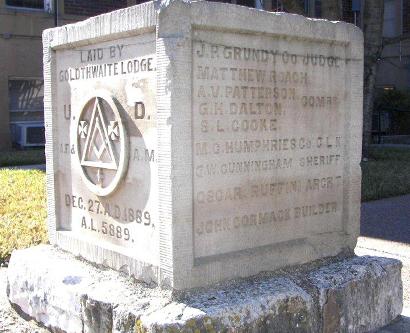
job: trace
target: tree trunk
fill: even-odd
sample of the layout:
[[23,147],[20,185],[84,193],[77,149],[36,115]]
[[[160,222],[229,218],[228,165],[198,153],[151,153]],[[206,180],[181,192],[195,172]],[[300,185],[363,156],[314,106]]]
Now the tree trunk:
[[[375,87],[378,59],[380,58],[383,46],[382,43],[384,4],[384,0],[363,0],[363,21],[364,43],[364,76],[363,99],[363,145],[362,154],[363,158],[368,158],[369,146],[371,143],[372,117],[375,91]],[[321,0],[322,17],[331,20],[339,20],[343,19],[343,0]],[[287,10],[295,13],[304,14],[300,1],[296,0],[281,0]]]
[[321,2],[321,7],[322,17],[329,20],[336,21],[342,20],[343,13],[342,8],[342,0],[326,0]]
[[364,42],[364,89],[363,112],[363,128],[362,157],[367,159],[369,154],[369,147],[371,143],[372,116],[374,104],[375,87],[377,67],[381,54],[383,45],[382,44],[384,5],[384,0],[365,0],[364,3],[363,20]]

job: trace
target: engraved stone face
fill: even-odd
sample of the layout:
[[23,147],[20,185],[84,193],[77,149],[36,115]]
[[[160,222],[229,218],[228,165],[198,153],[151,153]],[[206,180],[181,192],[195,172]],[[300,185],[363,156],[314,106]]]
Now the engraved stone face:
[[91,191],[100,196],[106,196],[112,193],[118,186],[126,170],[128,163],[128,138],[122,120],[115,104],[111,97],[107,97],[95,96],[86,102],[82,110],[78,119],[78,129],[76,145],[77,154],[82,171],[82,175],[85,183]]
[[306,243],[306,230],[301,226],[309,224],[309,230],[321,230],[329,234],[339,232],[342,228],[343,184],[343,151],[345,136],[344,87],[345,63],[343,58],[344,46],[335,43],[332,48],[312,42],[301,50],[301,42],[297,40],[284,41],[261,36],[256,40],[250,36],[233,37],[225,33],[201,30],[195,32],[193,46],[193,162],[194,244],[196,260],[200,262],[216,255],[233,255],[249,249],[257,249],[298,239],[299,245]]
[[205,1],[186,2],[174,1],[158,8],[151,2],[45,33],[45,91],[49,200],[51,242],[94,262],[126,272],[142,280],[181,289],[206,285],[227,279],[241,277],[338,254],[345,249],[354,249],[359,229],[363,43],[361,31],[350,24],[311,20],[296,15],[276,14],[230,5]]
[[[56,93],[57,99],[54,125],[56,129],[55,147],[57,224],[59,243],[62,247],[76,250],[83,245],[89,249],[83,256],[92,255],[96,251],[101,251],[107,257],[120,254],[129,260],[137,260],[148,267],[145,277],[155,280],[155,270],[151,268],[158,265],[157,171],[156,160],[157,144],[155,90],[155,74],[156,70],[154,37],[151,33],[112,41],[100,42],[74,48],[58,50],[56,54]],[[117,270],[125,265],[123,261]]]

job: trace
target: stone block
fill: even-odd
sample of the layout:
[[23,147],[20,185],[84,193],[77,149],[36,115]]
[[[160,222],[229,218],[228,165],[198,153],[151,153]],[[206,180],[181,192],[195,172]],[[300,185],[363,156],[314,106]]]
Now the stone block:
[[55,332],[128,332],[256,332],[369,332],[387,324],[402,312],[402,291],[400,279],[401,263],[393,259],[374,257],[330,258],[272,273],[264,273],[250,278],[233,280],[206,288],[199,288],[181,292],[164,290],[156,286],[133,281],[124,274],[92,265],[52,246],[40,246],[13,252],[8,270],[9,300],[17,307]]
[[381,327],[393,320],[401,313],[403,305],[401,294],[403,294],[401,278],[401,264],[398,260],[393,261],[382,257],[371,257],[365,256],[342,261],[318,269],[310,273],[308,279],[313,286],[318,290],[320,311],[322,315],[323,332],[368,332],[370,327],[375,328]]
[[308,262],[354,249],[359,230],[361,170],[363,39],[361,31],[352,24],[311,19],[296,15],[269,12],[223,3],[207,2],[164,1],[145,3],[44,32],[45,119],[46,133],[48,224],[51,243],[93,262],[127,273],[139,280],[178,290],[209,285],[225,280]]

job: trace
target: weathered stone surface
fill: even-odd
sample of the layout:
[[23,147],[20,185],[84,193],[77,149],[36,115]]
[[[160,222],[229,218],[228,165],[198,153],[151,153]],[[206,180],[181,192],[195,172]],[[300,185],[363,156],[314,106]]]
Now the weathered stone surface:
[[398,260],[374,257],[335,258],[319,261],[308,265],[295,267],[275,273],[265,273],[248,279],[234,280],[209,288],[195,289],[179,293],[173,293],[141,283],[133,282],[123,274],[110,270],[95,267],[51,246],[39,246],[33,248],[15,251],[11,258],[8,271],[9,299],[24,312],[54,331],[62,330],[68,332],[193,332],[366,332],[384,326],[401,313],[402,304],[402,291],[399,277],[401,266]]
[[45,106],[48,206],[50,238],[52,243],[97,264],[103,264],[143,281],[178,290],[209,285],[228,279],[248,276],[337,254],[355,246],[359,229],[363,48],[361,29],[347,23],[308,19],[302,16],[267,12],[239,6],[208,1],[188,2],[176,0],[142,4],[44,32]]
[[320,311],[322,314],[323,332],[365,332],[372,328],[381,327],[390,322],[400,314],[403,306],[402,296],[403,292],[401,278],[401,262],[380,257],[369,257],[365,256],[346,260],[323,267],[310,273],[307,280],[318,290]]
[[[128,312],[132,313],[133,309],[143,308],[147,311],[152,311],[151,308],[158,309],[165,305],[167,301],[163,296],[167,292],[157,293],[160,291],[138,285],[116,272],[109,270],[102,270],[88,264],[50,246],[39,246],[33,248],[14,252],[8,273],[9,297],[10,301],[20,307],[22,311],[51,328],[60,328],[68,332],[111,332],[113,324],[113,307],[118,304],[127,305]],[[149,302],[143,301],[149,298]]]

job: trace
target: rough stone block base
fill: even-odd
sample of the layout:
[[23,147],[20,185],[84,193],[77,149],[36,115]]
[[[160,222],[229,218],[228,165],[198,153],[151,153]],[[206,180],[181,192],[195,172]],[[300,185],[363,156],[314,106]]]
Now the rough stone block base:
[[192,290],[177,294],[133,281],[125,275],[111,270],[98,268],[50,246],[40,246],[17,251],[12,254],[8,271],[8,293],[10,301],[22,311],[56,332],[155,332],[362,332],[367,332],[386,325],[402,312],[401,264],[398,260],[376,257],[333,258],[273,273],[262,274],[248,279],[231,281],[208,288]]

